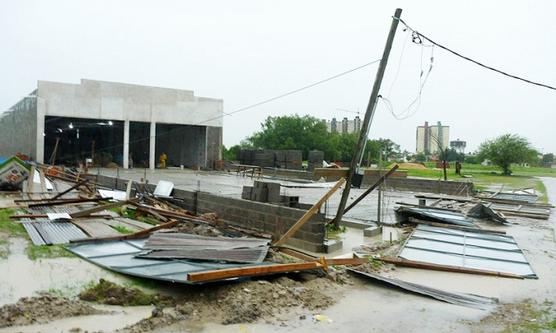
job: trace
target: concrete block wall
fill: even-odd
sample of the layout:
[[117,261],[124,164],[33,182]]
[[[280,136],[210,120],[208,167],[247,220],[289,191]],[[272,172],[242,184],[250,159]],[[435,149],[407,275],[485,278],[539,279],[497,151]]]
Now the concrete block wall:
[[[304,214],[306,210],[240,199],[224,197],[204,192],[196,192],[178,189],[174,189],[172,194],[174,198],[182,199],[184,208],[199,214],[213,212],[218,214],[219,218],[230,224],[271,234],[276,240],[282,235]],[[286,244],[314,252],[321,252],[325,251],[324,243],[326,218],[320,213],[314,216],[299,229]],[[127,180],[117,179],[113,177],[92,175],[91,179],[96,179],[100,185],[125,191],[127,184]],[[154,191],[156,184],[147,184],[148,191]],[[139,188],[145,185],[133,182]]]
[[397,190],[403,190],[417,192],[435,193],[453,195],[462,195],[466,196],[471,195],[474,191],[474,186],[472,182],[468,182],[446,181],[425,179],[411,178],[388,178],[384,184],[385,187]]

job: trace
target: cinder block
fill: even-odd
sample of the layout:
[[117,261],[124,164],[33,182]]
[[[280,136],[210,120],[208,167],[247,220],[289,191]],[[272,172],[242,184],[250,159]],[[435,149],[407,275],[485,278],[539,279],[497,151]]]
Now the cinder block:
[[382,234],[382,227],[380,226],[374,226],[366,228],[363,230],[364,236],[365,237],[373,237],[378,236]]

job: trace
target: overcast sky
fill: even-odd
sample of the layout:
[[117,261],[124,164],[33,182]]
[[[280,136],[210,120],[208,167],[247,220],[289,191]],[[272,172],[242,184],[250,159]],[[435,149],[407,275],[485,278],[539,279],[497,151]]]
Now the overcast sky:
[[[380,58],[395,7],[403,8],[402,18],[411,26],[434,40],[468,56],[511,73],[556,86],[556,1],[350,1],[98,1],[47,1],[1,0],[0,6],[0,111],[6,110],[36,87],[37,79],[75,83],[84,78],[193,90],[196,95],[224,99],[224,112],[230,112]],[[415,151],[415,127],[427,120],[450,126],[450,138],[468,141],[468,151],[472,151],[484,140],[506,133],[516,133],[528,138],[535,147],[544,152],[556,152],[556,92],[504,77],[457,58],[434,47],[434,66],[423,89],[420,101],[407,111],[407,106],[418,97],[421,67],[426,74],[430,65],[431,48],[415,45],[399,26],[381,92],[382,96],[389,96],[395,114],[412,115],[399,121],[383,103],[379,104],[370,131],[370,138],[388,137],[410,151]],[[236,143],[260,129],[260,123],[268,116],[307,114],[321,118],[352,118],[357,114],[342,110],[365,111],[377,66],[373,65],[303,92],[224,118],[224,144],[228,146]]]

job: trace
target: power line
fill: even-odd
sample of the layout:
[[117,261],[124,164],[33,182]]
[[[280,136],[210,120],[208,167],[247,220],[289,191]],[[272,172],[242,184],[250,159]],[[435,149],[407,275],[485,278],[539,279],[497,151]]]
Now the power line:
[[420,37],[424,39],[446,51],[455,55],[463,59],[471,62],[482,67],[495,72],[511,78],[519,80],[527,83],[546,88],[553,90],[556,90],[556,87],[546,84],[537,82],[514,75],[484,64],[476,60],[472,59],[457,52],[445,46],[434,41],[428,37],[421,33],[413,29],[400,18],[398,20],[405,25],[408,29],[412,31]]

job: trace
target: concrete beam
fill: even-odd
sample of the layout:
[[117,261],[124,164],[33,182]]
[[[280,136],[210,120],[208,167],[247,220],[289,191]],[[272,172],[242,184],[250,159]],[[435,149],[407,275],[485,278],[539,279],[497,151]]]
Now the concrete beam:
[[150,170],[155,170],[156,160],[156,154],[155,150],[156,144],[156,122],[151,122],[150,125],[150,135],[149,146],[150,144],[149,153],[149,166]]
[[130,121],[125,119],[124,123],[123,144],[123,168],[128,170],[129,166],[129,139],[130,125]]

